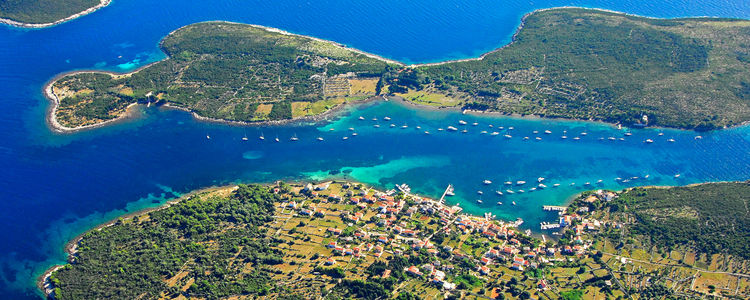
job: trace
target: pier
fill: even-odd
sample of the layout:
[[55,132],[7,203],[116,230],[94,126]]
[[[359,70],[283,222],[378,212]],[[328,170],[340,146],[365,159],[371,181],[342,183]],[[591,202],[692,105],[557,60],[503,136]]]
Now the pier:
[[543,208],[544,211],[565,211],[567,208],[568,207],[558,206],[544,205]]
[[452,193],[454,189],[452,185],[453,184],[449,184],[448,186],[440,198],[438,202],[441,204],[445,204],[444,198],[448,193]]

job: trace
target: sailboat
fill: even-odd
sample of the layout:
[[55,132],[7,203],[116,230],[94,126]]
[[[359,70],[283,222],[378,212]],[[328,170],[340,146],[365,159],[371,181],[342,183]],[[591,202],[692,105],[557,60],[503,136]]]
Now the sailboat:
[[280,142],[280,140],[277,135],[274,140],[277,142]]
[[264,140],[265,138],[263,133],[261,133],[261,135],[259,137],[260,140]]
[[290,141],[297,141],[300,139],[296,136],[296,132],[293,136],[293,137],[290,138]]
[[244,134],[242,140],[243,141],[247,141],[248,139],[246,132],[246,131],[243,130]]

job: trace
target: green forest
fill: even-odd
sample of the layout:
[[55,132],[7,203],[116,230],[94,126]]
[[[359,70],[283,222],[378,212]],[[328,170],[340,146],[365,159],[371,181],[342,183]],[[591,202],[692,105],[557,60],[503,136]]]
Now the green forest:
[[[64,125],[77,126],[91,120],[100,121],[118,117],[112,111],[120,111],[133,102],[155,101],[186,109],[206,117],[237,121],[258,121],[292,119],[291,101],[315,102],[326,99],[323,89],[326,78],[350,72],[367,76],[381,73],[386,66],[385,62],[343,48],[334,44],[298,36],[282,34],[251,26],[221,22],[208,22],[186,26],[169,35],[160,44],[162,50],[168,54],[169,59],[158,62],[128,76],[113,77],[107,74],[81,73],[64,77],[54,83],[54,88],[65,88],[74,92],[60,100],[57,119]],[[264,114],[256,112],[259,104],[271,104],[272,110]]]
[[671,248],[687,245],[695,248],[698,252],[710,254],[728,254],[738,256],[744,259],[750,259],[750,210],[747,205],[750,200],[750,182],[738,182],[734,183],[712,183],[681,187],[663,188],[634,188],[621,194],[619,198],[609,205],[612,211],[632,215],[638,221],[629,227],[633,234],[646,237],[652,244],[662,247]]
[[536,12],[526,16],[512,43],[475,60],[411,66],[389,63],[357,53],[334,44],[299,36],[287,35],[247,25],[216,22],[193,24],[180,29],[166,37],[160,45],[170,58],[149,66],[129,76],[105,77],[79,74],[66,76],[53,83],[57,92],[64,91],[56,117],[62,124],[72,126],[83,125],[115,118],[129,103],[156,101],[187,109],[202,116],[235,121],[254,121],[291,119],[289,102],[315,102],[342,95],[325,93],[329,79],[341,76],[380,78],[375,92],[405,95],[415,91],[457,99],[452,105],[467,109],[497,111],[510,114],[603,121],[634,126],[658,126],[701,130],[710,130],[740,124],[750,119],[750,21],[719,19],[652,19],[587,9],[563,8]]
[[[83,236],[70,263],[52,274],[50,280],[54,287],[54,299],[152,299],[162,297],[173,298],[180,295],[212,299],[235,295],[262,295],[269,292],[275,285],[269,279],[268,266],[279,262],[282,254],[271,248],[276,242],[266,238],[264,225],[272,219],[274,206],[279,197],[267,188],[256,185],[240,185],[230,196],[204,195],[195,195],[169,207],[92,231]],[[167,285],[168,278],[194,278],[193,284],[175,280],[179,284]],[[184,291],[178,288],[184,285],[189,286]]]
[[0,0],[0,18],[8,19],[19,22],[32,24],[51,23],[68,17],[100,4],[100,0]]
[[750,119],[750,95],[747,88],[750,77],[748,60],[744,59],[750,51],[750,23],[739,20],[697,19],[658,20],[592,10],[570,8],[549,10],[528,15],[510,45],[485,55],[482,60],[458,62],[418,68],[419,74],[407,81],[430,90],[465,98],[465,108],[550,117],[599,120],[630,125],[653,125],[704,130],[739,124]]

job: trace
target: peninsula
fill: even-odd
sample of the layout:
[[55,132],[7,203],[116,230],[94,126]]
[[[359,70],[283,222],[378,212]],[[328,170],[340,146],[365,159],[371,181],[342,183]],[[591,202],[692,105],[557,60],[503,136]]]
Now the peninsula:
[[287,120],[318,115],[344,104],[378,95],[396,95],[418,104],[521,115],[601,121],[632,126],[655,126],[702,130],[709,130],[742,124],[750,120],[750,28],[748,20],[702,18],[682,19],[653,19],[591,9],[559,8],[536,11],[526,15],[511,43],[476,59],[408,66],[330,42],[259,26],[220,22],[208,22],[189,25],[170,33],[159,45],[169,58],[128,74],[111,74],[103,72],[79,72],[62,75],[49,83],[46,93],[53,103],[49,118],[52,126],[59,130],[69,130],[102,123],[122,116],[129,105],[136,103],[165,104],[192,112],[197,116],[224,121],[251,122]]
[[353,182],[323,182],[315,185],[278,183],[270,185],[241,185],[200,191],[160,209],[120,219],[109,225],[93,230],[74,242],[69,264],[55,269],[44,278],[44,287],[55,299],[152,298],[168,299],[207,298],[337,299],[350,297],[357,299],[511,298],[530,299],[641,299],[725,297],[742,298],[750,297],[747,240],[749,182],[713,183],[671,188],[634,188],[619,192],[601,190],[582,193],[559,217],[559,241],[541,240],[516,229],[516,224],[463,214],[460,207],[448,205],[441,201],[393,190],[381,191]]
[[28,28],[41,28],[53,26],[86,15],[110,4],[111,0],[9,0],[4,1],[0,1],[0,24]]

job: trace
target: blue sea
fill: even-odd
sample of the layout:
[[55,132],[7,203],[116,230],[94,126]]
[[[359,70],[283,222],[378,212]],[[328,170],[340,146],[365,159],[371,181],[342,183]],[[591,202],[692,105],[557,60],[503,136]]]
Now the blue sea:
[[[750,178],[750,126],[702,134],[686,131],[650,129],[629,130],[596,123],[463,115],[453,111],[416,110],[395,101],[380,101],[349,108],[328,122],[261,128],[202,123],[183,112],[142,107],[135,118],[109,127],[68,135],[53,134],[43,121],[48,104],[41,92],[42,86],[58,73],[81,69],[97,69],[125,72],[166,57],[156,46],[161,37],[182,26],[199,21],[222,20],[259,24],[335,41],[405,63],[420,63],[472,57],[507,44],[524,14],[536,9],[560,6],[580,6],[607,9],[654,17],[712,16],[750,18],[749,1],[544,1],[459,0],[455,1],[177,1],[115,0],[110,6],[82,18],[47,29],[32,30],[0,26],[0,262],[0,299],[37,299],[43,296],[36,289],[34,280],[50,266],[65,262],[64,243],[87,229],[125,213],[156,206],[193,189],[239,182],[347,178],[390,189],[396,183],[408,183],[416,193],[438,197],[449,183],[456,187],[456,196],[447,199],[473,213],[490,212],[503,219],[523,218],[525,227],[538,230],[538,222],[552,220],[555,216],[541,211],[542,204],[564,204],[580,190],[604,188],[617,189],[637,185],[679,185],[707,181],[743,180]],[[539,177],[544,177],[548,188],[530,192]],[[437,131],[450,125],[464,127],[468,133]],[[528,181],[524,186],[505,186],[505,181]],[[296,144],[287,140],[294,134],[301,139]],[[468,126],[457,125],[459,120],[468,121]],[[486,130],[500,135],[481,134]]]

